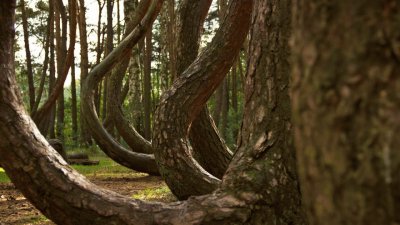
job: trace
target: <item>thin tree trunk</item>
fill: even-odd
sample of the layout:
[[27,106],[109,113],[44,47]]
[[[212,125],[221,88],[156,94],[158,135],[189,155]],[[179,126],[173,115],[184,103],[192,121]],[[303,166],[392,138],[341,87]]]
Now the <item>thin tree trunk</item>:
[[151,113],[152,115],[151,104],[152,99],[151,96],[151,72],[152,50],[152,30],[150,27],[149,31],[146,36],[145,41],[145,47],[144,68],[144,80],[143,78],[144,86],[143,92],[144,116],[144,138],[148,140],[152,139],[151,138]]
[[[177,73],[177,57],[176,46],[179,41],[177,43],[176,38],[176,24],[175,5],[175,1],[173,0],[168,0],[166,5],[167,7],[167,13],[169,21],[167,23],[167,34],[166,32],[167,40],[167,44],[169,56],[169,67],[171,78],[171,80],[174,80],[177,76],[181,75]],[[204,1],[209,3],[209,0]]]
[[221,112],[221,116],[220,133],[222,138],[226,139],[227,137],[228,122],[229,104],[229,77],[230,73],[228,72],[227,76],[224,81],[222,85],[222,101]]
[[354,1],[350,2],[342,0],[323,2],[314,0],[302,1],[294,3],[294,38],[293,97],[294,117],[296,124],[296,145],[302,190],[310,219],[310,224],[323,224],[327,221],[332,225],[357,225],[400,224],[400,175],[400,155],[398,149],[400,142],[398,135],[400,128],[400,99],[398,92],[400,85],[400,63],[395,53],[399,51],[400,42],[399,21],[400,5],[395,1]]
[[76,89],[75,70],[75,59],[72,64],[71,71],[71,109],[72,129],[72,139],[75,145],[76,147],[78,143],[78,122],[77,103],[77,93]]
[[[80,89],[81,91],[83,87],[83,83],[86,79],[88,75],[89,64],[88,57],[88,43],[87,39],[86,20],[86,13],[85,4],[84,0],[79,0],[79,16],[78,18],[79,22],[80,48],[80,71],[81,69],[80,78]],[[81,109],[80,110],[80,138],[81,136],[80,143],[81,143],[85,145],[92,145],[92,142],[89,130],[88,130],[84,120],[83,117]],[[83,104],[82,100],[79,104]]]
[[24,41],[25,47],[26,60],[27,70],[29,97],[29,103],[30,109],[32,112],[35,104],[35,94],[34,77],[32,65],[32,61],[30,47],[29,39],[28,22],[25,5],[25,0],[21,0],[20,2],[21,14],[23,30]]
[[120,43],[121,39],[121,32],[122,32],[121,28],[120,7],[120,0],[116,0],[117,8],[117,42]]
[[[56,48],[57,62],[56,60],[58,78],[62,78],[62,69],[64,65],[64,61],[66,57],[67,51],[67,23],[66,9],[62,2],[58,1],[56,9],[56,28],[55,26],[56,31],[55,36],[56,34]],[[57,104],[57,110],[56,115],[57,113],[56,133],[56,137],[62,141],[64,140],[64,119],[65,121],[64,114],[64,91],[62,90],[58,97]],[[61,20],[61,26],[60,23],[60,18]]]
[[[54,27],[55,19],[55,13],[54,4],[52,0],[51,2],[49,2],[50,6],[49,8],[53,18],[52,23],[50,37],[50,52],[49,73],[49,85],[48,94],[49,96],[51,92],[54,88],[54,87],[56,80],[56,68],[55,63],[56,65],[55,52],[55,43],[54,45],[55,33]],[[54,104],[51,109],[49,117],[46,119],[49,120],[45,123],[45,127],[46,126],[42,132],[42,133],[45,137],[48,132],[50,138],[53,139],[55,138],[55,131],[54,129],[55,125],[56,105]]]
[[[221,84],[218,88],[215,95],[215,105],[213,113],[213,118],[217,127],[220,127],[221,116],[223,108],[224,100],[224,89],[225,81],[221,83]],[[218,13],[219,23],[221,24],[223,20],[226,13],[227,1],[228,0],[219,0],[217,1],[218,7]]]
[[37,95],[33,109],[31,110],[31,114],[36,113],[37,110],[39,106],[43,93],[45,87],[46,75],[47,77],[47,72],[49,65],[49,57],[51,32],[54,30],[54,15],[53,10],[54,12],[53,6],[53,2],[49,2],[49,13],[47,21],[47,28],[45,42],[45,48],[44,46],[45,52],[45,56],[43,64],[41,80],[40,81],[39,90],[37,91]]

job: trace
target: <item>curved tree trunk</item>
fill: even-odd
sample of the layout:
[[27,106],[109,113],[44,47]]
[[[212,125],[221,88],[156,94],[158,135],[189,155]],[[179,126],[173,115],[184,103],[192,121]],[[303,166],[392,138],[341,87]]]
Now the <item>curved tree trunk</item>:
[[[135,57],[139,53],[134,49],[131,54],[126,55],[116,67],[113,71],[109,81],[109,89],[114,91],[110,91],[108,100],[109,110],[110,117],[114,120],[114,123],[119,133],[123,138],[128,145],[134,152],[145,153],[149,154],[153,152],[150,142],[143,138],[134,128],[129,125],[129,121],[124,117],[122,110],[121,100],[121,96],[122,82],[129,64],[131,57]],[[138,12],[145,12],[150,5],[150,1],[141,1],[139,5],[135,8],[133,1],[126,1],[124,5],[125,15],[125,24],[126,22],[125,35],[126,36],[133,30],[135,26],[140,20],[140,16],[134,13],[136,8]]]
[[298,10],[295,19],[295,37],[294,48],[295,58],[293,71],[295,84],[293,89],[296,129],[296,140],[302,188],[311,224],[324,224],[328,220],[330,225],[348,224],[357,225],[400,224],[400,155],[398,150],[400,143],[398,136],[400,129],[400,98],[399,94],[400,82],[399,43],[400,37],[400,5],[395,1],[329,1],[324,4],[317,0],[307,1],[298,0],[295,6]]
[[[240,147],[237,152],[219,191],[211,195],[190,198],[186,201],[168,204],[158,203],[148,203],[132,199],[97,187],[68,166],[58,154],[48,144],[24,111],[19,96],[14,75],[13,50],[13,9],[16,2],[8,1],[0,1],[0,19],[5,22],[0,25],[0,43],[4,48],[0,48],[0,64],[4,69],[0,81],[1,94],[0,101],[0,122],[0,135],[7,138],[0,139],[0,161],[15,184],[31,202],[49,218],[58,224],[133,224],[137,225],[174,224],[183,224],[187,225],[202,224],[210,225],[233,224],[260,225],[258,224],[305,225],[304,218],[301,212],[297,184],[295,178],[291,173],[295,166],[292,158],[294,152],[291,146],[290,113],[288,93],[287,92],[289,75],[286,60],[280,61],[279,68],[284,67],[278,80],[275,66],[269,75],[264,71],[272,68],[266,65],[270,55],[269,51],[253,51],[254,60],[262,59],[266,67],[261,70],[252,70],[249,74],[246,89],[250,95],[247,99],[244,123],[248,129],[244,130]],[[253,19],[253,24],[260,25],[254,27],[252,34],[265,33],[266,23],[280,14],[273,14],[264,19],[266,14],[275,3],[267,5],[265,0],[260,0],[256,6],[258,20]],[[276,98],[274,108],[268,106],[272,97],[265,94],[265,89]],[[260,112],[258,120],[254,120],[252,106],[257,106]],[[266,82],[254,82],[265,79],[277,81],[276,86],[268,86]],[[266,45],[265,40],[260,39],[251,43],[255,50],[257,45]],[[279,12],[289,6],[284,4],[279,7]],[[248,3],[248,0],[238,0],[238,2]]]
[[[213,175],[221,179],[231,159],[232,154],[218,134],[218,132],[213,120],[209,115],[207,108],[205,107],[193,122],[189,134],[190,142],[193,148],[193,156],[204,169]],[[187,68],[197,57],[200,43],[201,32],[203,24],[212,1],[210,0],[199,1],[195,0],[186,0],[181,3],[179,11],[178,23],[177,56],[176,65],[178,76],[182,74]]]
[[145,34],[155,19],[161,7],[163,0],[154,0],[151,4],[145,16],[143,11],[138,12],[138,17],[143,18],[139,25],[98,65],[90,72],[84,83],[84,86],[82,90],[82,101],[84,102],[81,106],[86,122],[92,133],[93,137],[102,150],[111,158],[115,161],[127,167],[141,172],[145,172],[151,174],[158,174],[158,169],[152,155],[136,153],[128,150],[124,148],[109,135],[100,122],[96,113],[93,99],[95,89],[103,77],[119,62],[125,57],[130,54],[132,49]]
[[155,128],[153,131],[153,143],[154,153],[161,174],[173,193],[180,199],[185,199],[192,195],[199,195],[209,193],[216,189],[219,184],[219,179],[213,176],[203,169],[191,156],[191,149],[187,135],[191,125],[194,120],[202,110],[210,96],[224,78],[240,49],[248,31],[250,20],[252,1],[238,0],[240,1],[231,1],[229,14],[219,30],[210,44],[202,53],[174,83],[170,89],[162,97],[158,108],[155,115]]

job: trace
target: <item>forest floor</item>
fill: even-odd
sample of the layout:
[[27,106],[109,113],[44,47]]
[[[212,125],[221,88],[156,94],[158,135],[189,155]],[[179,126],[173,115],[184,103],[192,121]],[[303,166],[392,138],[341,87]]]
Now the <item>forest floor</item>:
[[[97,157],[96,160],[100,160],[99,166],[72,166],[90,179],[94,183],[99,186],[133,198],[151,201],[170,202],[176,200],[168,188],[160,177],[150,176],[146,174],[134,172],[128,169],[118,165],[106,157]],[[39,225],[45,225],[54,224],[44,216],[36,209],[27,200],[9,180],[4,171],[0,167],[0,225],[28,225],[32,224]]]

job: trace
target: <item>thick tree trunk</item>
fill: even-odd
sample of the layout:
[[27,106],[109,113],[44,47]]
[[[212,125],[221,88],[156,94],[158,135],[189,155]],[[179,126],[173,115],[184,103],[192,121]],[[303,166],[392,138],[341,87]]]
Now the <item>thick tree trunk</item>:
[[[0,161],[15,184],[32,203],[48,217],[58,224],[117,224],[154,225],[161,224],[188,225],[203,224],[207,225],[236,224],[257,225],[261,224],[304,225],[304,218],[301,212],[296,180],[292,173],[295,165],[292,156],[294,152],[291,146],[290,115],[288,92],[288,69],[284,63],[278,65],[286,67],[275,86],[268,86],[266,82],[253,82],[257,80],[277,79],[275,67],[271,74],[259,73],[252,69],[246,88],[249,94],[255,92],[260,95],[247,96],[247,101],[244,123],[248,129],[243,134],[241,145],[230,167],[220,190],[211,195],[190,198],[186,201],[168,204],[158,203],[148,203],[121,196],[113,192],[98,188],[69,167],[61,157],[51,148],[26,115],[19,100],[15,80],[12,56],[13,46],[12,26],[13,21],[9,19],[12,15],[14,5],[3,1],[0,5],[0,19],[8,19],[0,25],[0,44],[6,48],[0,49],[0,65],[4,68],[3,72],[5,76],[0,76],[0,87],[2,91],[0,98],[0,104],[7,107],[0,107],[0,134],[5,138],[0,140]],[[256,18],[262,17],[252,23],[260,25],[254,28],[253,34],[265,33],[266,22],[278,15],[264,18],[269,8],[264,4],[265,0],[260,0],[260,5],[256,4]],[[274,108],[268,107],[271,96],[265,94],[266,89],[276,97]],[[261,56],[264,62],[271,54],[267,51],[262,54],[255,53],[254,60]],[[252,106],[260,109],[259,120],[254,120]],[[251,45],[268,43],[263,39]],[[248,0],[240,0],[236,2],[248,3]],[[268,66],[262,69],[272,69]]]
[[219,30],[210,44],[185,72],[176,80],[168,92],[162,97],[155,116],[155,128],[153,131],[153,146],[157,162],[159,166],[160,172],[173,193],[180,199],[185,199],[192,195],[199,195],[209,193],[216,189],[219,184],[219,179],[213,176],[203,169],[191,156],[191,149],[188,138],[188,132],[192,123],[204,107],[209,97],[223,80],[225,75],[233,63],[236,55],[240,49],[248,31],[250,19],[252,1],[232,1],[230,7],[229,14]]
[[153,174],[158,174],[158,170],[152,155],[141,154],[130,151],[124,148],[115,141],[107,132],[101,124],[96,114],[93,99],[94,89],[105,75],[119,62],[127,55],[131,53],[132,48],[139,42],[151,25],[159,11],[163,1],[161,0],[157,0],[152,2],[147,13],[137,27],[98,65],[90,72],[84,84],[84,88],[82,90],[82,100],[85,103],[81,105],[83,114],[88,125],[92,132],[93,137],[97,143],[105,153],[115,161],[125,166],[138,171]]
[[20,2],[21,14],[23,30],[24,42],[25,46],[26,60],[27,70],[29,97],[29,103],[30,109],[32,112],[35,104],[35,94],[34,77],[32,65],[32,61],[30,47],[29,39],[28,22],[25,5],[25,0],[21,0]]
[[296,13],[294,21],[295,40],[293,44],[295,56],[293,71],[295,81],[293,91],[296,128],[296,139],[299,169],[304,197],[311,224],[324,224],[328,220],[330,225],[348,224],[357,225],[400,224],[400,155],[398,150],[400,143],[398,136],[400,129],[400,99],[399,95],[400,79],[399,47],[400,43],[400,6],[397,1],[386,0],[382,1],[306,1],[298,0],[294,6]]

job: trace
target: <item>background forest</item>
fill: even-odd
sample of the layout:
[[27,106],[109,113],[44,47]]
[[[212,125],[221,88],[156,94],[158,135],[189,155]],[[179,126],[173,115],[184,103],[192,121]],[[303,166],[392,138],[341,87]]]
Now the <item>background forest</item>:
[[[53,0],[48,2],[0,1],[0,179],[0,191],[8,193],[0,196],[0,218],[7,217],[6,222],[13,221],[29,201],[31,213],[39,215],[33,206],[42,213],[45,224],[134,224],[193,225],[234,224],[257,225],[265,224],[396,225],[400,224],[400,175],[399,133],[400,129],[400,63],[400,4],[395,0],[370,1],[288,0],[167,0],[115,1]],[[62,142],[70,149],[101,149],[99,164],[91,175],[83,167],[72,165],[72,154],[67,156],[62,150]],[[167,196],[151,203],[137,193],[143,181]],[[105,176],[104,166],[113,166]],[[15,17],[18,33],[14,35]]]
[[[82,75],[86,74],[94,67],[122,40],[129,15],[133,14],[139,1],[90,0],[84,2],[87,7],[85,20],[78,20],[79,25],[76,34],[82,27],[86,28],[86,34],[71,36],[71,29],[70,8],[67,1],[44,1],[40,0],[30,1],[21,0],[18,5],[16,23],[17,32],[16,39],[16,72],[26,108],[33,114],[46,102],[56,82],[62,82],[63,73],[67,68],[68,74],[63,85],[64,89],[50,113],[46,115],[49,125],[44,133],[50,138],[56,138],[62,140],[68,148],[72,148],[93,143],[89,132],[85,131],[80,109],[80,95]],[[179,1],[166,1],[160,15],[152,26],[152,31],[140,42],[135,54],[130,58],[128,68],[124,73],[120,100],[125,117],[145,139],[150,139],[153,113],[161,95],[171,84],[177,72],[176,63],[176,47],[179,10],[178,12]],[[209,101],[208,106],[221,135],[230,147],[234,147],[240,124],[243,105],[243,85],[246,57],[244,47],[231,70],[220,87]],[[107,114],[107,92],[111,92],[109,78],[105,77],[97,86],[95,96],[95,104],[97,113],[110,133],[123,143],[123,139],[119,135]],[[200,49],[210,41],[219,25],[227,3],[225,0],[213,2],[203,27],[200,43]],[[65,60],[69,50],[74,52],[74,58],[70,64]]]

